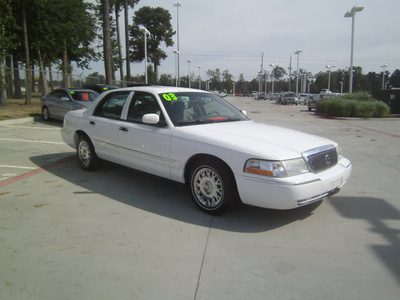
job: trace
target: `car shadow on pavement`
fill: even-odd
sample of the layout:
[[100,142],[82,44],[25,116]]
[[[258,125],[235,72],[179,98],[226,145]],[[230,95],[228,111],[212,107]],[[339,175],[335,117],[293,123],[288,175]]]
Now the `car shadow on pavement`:
[[330,201],[333,207],[345,218],[356,220],[363,220],[368,223],[372,232],[377,234],[387,242],[383,245],[371,244],[370,247],[375,254],[386,266],[393,274],[400,284],[400,261],[399,257],[400,251],[400,229],[391,227],[397,225],[400,220],[400,211],[387,202],[382,199],[369,197],[335,197],[334,201]]
[[[65,152],[31,157],[31,161],[48,172],[77,186],[67,197],[78,197],[82,194],[98,194],[116,201],[156,214],[181,221],[207,227],[212,223],[213,228],[219,228],[227,231],[242,232],[261,232],[275,229],[297,221],[305,219],[312,215],[315,208],[319,206],[321,202],[293,210],[276,210],[266,209],[240,204],[236,205],[233,209],[218,216],[211,216],[199,210],[195,205],[186,186],[182,184],[115,164],[102,161],[98,170],[87,172],[81,169],[76,158],[72,155],[58,163],[49,166],[45,163],[56,158],[65,157]],[[218,218],[218,222],[212,222],[213,218]]]

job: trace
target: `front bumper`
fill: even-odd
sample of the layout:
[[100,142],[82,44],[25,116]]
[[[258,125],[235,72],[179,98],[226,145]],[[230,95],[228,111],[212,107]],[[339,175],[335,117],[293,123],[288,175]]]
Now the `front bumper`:
[[346,183],[350,176],[352,167],[350,161],[343,157],[334,167],[319,173],[311,173],[285,178],[267,178],[263,176],[248,174],[241,175],[236,177],[239,194],[243,203],[266,208],[277,209],[291,209],[317,202],[338,192],[341,187]]

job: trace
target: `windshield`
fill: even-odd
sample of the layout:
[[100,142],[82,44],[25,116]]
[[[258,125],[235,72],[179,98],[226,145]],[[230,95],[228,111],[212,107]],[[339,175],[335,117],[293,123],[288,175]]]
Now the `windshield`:
[[240,111],[230,104],[216,95],[207,93],[195,92],[188,92],[186,93],[164,93],[159,95],[167,112],[175,126],[181,126],[219,122],[230,122],[234,121],[249,120]]

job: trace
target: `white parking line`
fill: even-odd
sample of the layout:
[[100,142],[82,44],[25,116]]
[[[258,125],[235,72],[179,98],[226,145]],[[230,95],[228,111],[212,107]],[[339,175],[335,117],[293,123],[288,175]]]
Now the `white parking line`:
[[39,143],[52,144],[62,145],[66,143],[61,142],[57,142],[43,141],[30,140],[24,139],[16,139],[4,138],[0,138],[0,140],[6,141],[23,142]]

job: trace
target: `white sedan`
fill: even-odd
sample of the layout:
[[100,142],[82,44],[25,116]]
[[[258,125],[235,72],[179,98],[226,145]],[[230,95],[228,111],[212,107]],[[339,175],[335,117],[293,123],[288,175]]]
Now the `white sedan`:
[[248,119],[245,114],[215,94],[193,89],[155,86],[145,86],[120,89],[101,94],[97,100],[87,109],[68,112],[64,120],[62,135],[64,142],[76,149],[79,162],[84,170],[93,170],[100,158],[189,185],[193,200],[199,208],[208,213],[217,214],[229,207],[238,199],[247,204],[274,209],[291,209],[316,202],[339,191],[351,175],[351,162],[343,157],[338,144],[330,140],[296,131],[254,122]]

